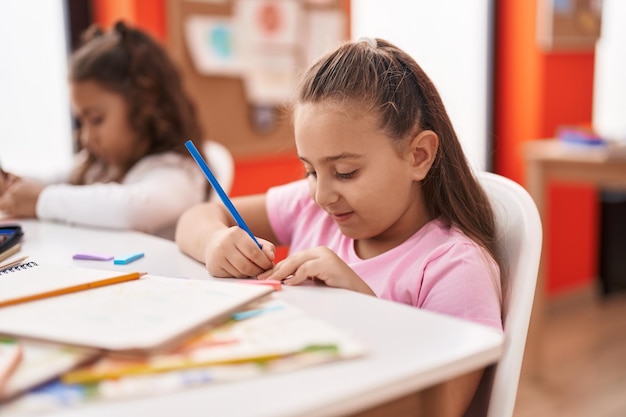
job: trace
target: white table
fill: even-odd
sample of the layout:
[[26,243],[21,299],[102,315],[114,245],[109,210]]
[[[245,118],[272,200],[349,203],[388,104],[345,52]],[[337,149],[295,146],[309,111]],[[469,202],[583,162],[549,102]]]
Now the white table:
[[[369,349],[369,354],[362,358],[331,363],[302,370],[229,383],[208,385],[167,395],[114,402],[100,402],[58,412],[53,415],[89,417],[94,416],[219,416],[240,417],[261,416],[271,417],[290,416],[340,416],[359,413],[496,362],[503,351],[503,336],[487,327],[349,291],[312,284],[298,287],[286,287],[275,296],[297,306],[310,314],[328,321],[352,334]],[[25,234],[21,254],[39,263],[76,264],[101,268],[140,270],[157,275],[203,279],[212,279],[202,265],[179,252],[174,242],[139,233],[73,227],[59,224],[33,221],[21,221]],[[79,252],[92,252],[118,255],[143,250],[145,257],[127,266],[114,265],[110,262],[74,261],[72,255]]]

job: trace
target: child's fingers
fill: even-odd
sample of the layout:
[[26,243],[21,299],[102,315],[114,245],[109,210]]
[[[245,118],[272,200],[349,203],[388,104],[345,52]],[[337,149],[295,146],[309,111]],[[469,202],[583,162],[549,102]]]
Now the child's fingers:
[[273,265],[273,261],[275,260],[275,247],[272,243],[265,241],[260,241],[262,245],[262,250],[266,255]]
[[225,256],[212,257],[212,261],[207,263],[207,268],[211,275],[219,277],[230,277],[241,278],[254,276],[266,270],[258,266],[242,253],[235,248],[234,248]]
[[274,245],[267,241],[259,239],[263,249],[261,251],[257,245],[243,229],[235,226],[227,229],[222,234],[214,236],[214,241],[206,249],[205,256],[207,268],[210,273],[215,276],[226,277],[250,277],[255,276],[273,267],[274,251]]
[[292,275],[294,275],[301,265],[306,261],[306,257],[294,255],[290,257],[283,260],[277,264],[270,270],[257,276],[258,279],[267,280],[285,280],[286,283],[291,281],[293,279]]
[[298,285],[304,282],[309,280],[320,279],[320,276],[318,274],[318,269],[316,263],[316,258],[310,257],[305,260],[303,260],[293,272],[290,276],[284,279],[284,283],[288,285]]
[[0,199],[0,211],[8,215],[12,215],[13,213],[14,203],[10,195],[6,195],[6,192]]
[[227,253],[226,259],[233,267],[228,269],[234,272],[236,277],[253,277],[273,267],[273,257],[274,246],[269,242],[261,240],[263,250],[259,250],[258,246],[246,235],[236,243],[235,248]]
[[262,245],[261,251],[256,244],[246,235],[246,239],[238,243],[237,247],[242,254],[252,263],[262,270],[250,276],[255,276],[262,272],[272,268],[274,266],[273,261],[275,257],[274,252],[275,252],[275,248],[273,244],[267,241],[258,238],[260,244]]

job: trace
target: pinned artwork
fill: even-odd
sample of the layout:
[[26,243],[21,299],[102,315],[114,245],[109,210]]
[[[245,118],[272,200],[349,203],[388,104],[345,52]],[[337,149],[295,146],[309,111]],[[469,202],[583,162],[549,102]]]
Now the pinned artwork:
[[238,36],[242,56],[247,65],[243,77],[244,85],[249,102],[257,106],[269,106],[278,105],[290,99],[298,67],[299,48],[302,38],[300,19],[302,11],[300,3],[292,0],[240,0],[235,2],[234,13],[234,19],[238,28]]
[[212,135],[221,138],[234,156],[271,152],[283,152],[292,146],[293,133],[285,119],[286,106],[290,101],[299,75],[315,59],[348,38],[348,2],[341,0],[167,0],[168,48],[180,66],[189,90],[197,105],[199,116],[207,125]]
[[240,76],[243,71],[243,65],[236,47],[234,31],[231,19],[207,16],[195,15],[188,17],[185,22],[185,36],[192,60],[198,72],[207,75],[220,76]]
[[300,23],[302,8],[299,1],[287,0],[239,0],[234,3],[234,16],[240,29],[240,35],[249,46],[259,45],[279,47],[294,46],[301,40]]

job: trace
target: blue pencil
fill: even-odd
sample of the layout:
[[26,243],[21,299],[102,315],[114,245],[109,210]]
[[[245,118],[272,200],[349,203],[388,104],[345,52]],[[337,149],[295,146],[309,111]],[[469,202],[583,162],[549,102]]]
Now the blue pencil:
[[228,196],[221,186],[212,172],[191,140],[189,140],[184,144],[189,152],[203,172],[205,176],[212,186],[215,189],[221,200],[236,222],[238,226],[244,230],[250,236],[261,250],[262,247],[248,227],[241,216],[236,209]]

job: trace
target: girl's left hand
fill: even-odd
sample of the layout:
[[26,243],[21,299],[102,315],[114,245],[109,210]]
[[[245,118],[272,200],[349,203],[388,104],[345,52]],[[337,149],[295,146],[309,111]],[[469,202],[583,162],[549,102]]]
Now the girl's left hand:
[[12,174],[5,171],[0,168],[0,196],[13,184],[20,179],[20,178]]
[[371,289],[351,268],[332,251],[326,247],[318,247],[318,248],[301,251],[292,255],[275,265],[275,267],[259,275],[257,279],[282,280],[285,285],[297,285],[308,279],[315,279],[323,281],[328,286],[347,289],[371,295],[376,295]]
[[12,182],[4,191],[0,197],[0,211],[11,217],[21,217],[32,218],[36,217],[36,207],[38,198],[45,185],[39,183],[28,179],[21,178]]

